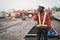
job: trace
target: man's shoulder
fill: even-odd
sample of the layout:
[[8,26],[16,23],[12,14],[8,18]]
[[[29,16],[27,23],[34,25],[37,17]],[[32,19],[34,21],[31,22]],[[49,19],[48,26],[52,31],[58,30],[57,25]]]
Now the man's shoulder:
[[34,14],[37,15],[39,13],[37,12]]
[[46,13],[46,16],[49,17],[49,13],[47,12],[44,12],[44,16],[45,14]]
[[49,17],[50,17],[48,12],[46,12],[46,16]]

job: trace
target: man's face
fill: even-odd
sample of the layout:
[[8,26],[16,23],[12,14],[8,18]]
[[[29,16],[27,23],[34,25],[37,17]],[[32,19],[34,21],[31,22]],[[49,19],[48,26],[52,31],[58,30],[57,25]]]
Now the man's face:
[[39,11],[42,12],[44,9],[41,7],[39,7]]

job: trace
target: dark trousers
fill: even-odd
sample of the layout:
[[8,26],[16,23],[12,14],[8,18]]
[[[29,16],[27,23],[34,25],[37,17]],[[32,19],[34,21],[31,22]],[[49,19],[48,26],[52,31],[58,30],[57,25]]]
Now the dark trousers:
[[37,28],[37,40],[41,40],[41,34],[43,34],[44,40],[49,40],[47,38],[48,28]]

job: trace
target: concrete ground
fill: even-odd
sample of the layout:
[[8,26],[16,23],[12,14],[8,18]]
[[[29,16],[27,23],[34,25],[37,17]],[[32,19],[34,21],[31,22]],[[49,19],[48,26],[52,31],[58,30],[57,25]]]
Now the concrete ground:
[[[34,26],[34,22],[33,21],[28,19],[29,20],[23,20],[19,23],[9,28],[7,28],[5,32],[1,32],[0,35],[0,40],[25,40],[23,39],[25,35],[26,33],[27,35],[27,33],[32,27],[33,24]],[[12,22],[11,24],[13,24]],[[17,21],[16,20],[16,22],[17,22]]]
[[[11,26],[13,27],[7,28],[5,32],[1,32],[0,35],[0,40],[25,40],[24,37],[27,33],[32,27],[33,25],[34,27],[34,21],[33,21],[29,19],[25,20],[23,20],[19,23],[15,25]],[[53,20],[52,21],[53,26],[54,24],[54,28],[58,31],[56,32],[60,32],[59,29],[60,31],[59,27],[60,29],[60,24],[59,26],[60,22],[59,21]],[[9,23],[12,24],[14,23]],[[17,21],[16,20],[16,22],[17,22]]]
[[[0,33],[1,31],[2,30],[6,28],[10,27],[17,24],[18,23],[22,22],[22,20],[20,19],[14,19],[16,20],[7,19],[9,20],[5,19],[0,19]],[[4,21],[3,22],[3,20],[4,20]]]

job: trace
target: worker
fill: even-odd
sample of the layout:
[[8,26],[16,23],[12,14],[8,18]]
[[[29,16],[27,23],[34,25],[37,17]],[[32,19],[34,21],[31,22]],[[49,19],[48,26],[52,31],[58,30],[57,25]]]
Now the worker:
[[[33,18],[36,23],[37,26],[37,40],[41,40],[41,34],[43,34],[44,40],[49,40],[47,39],[47,33],[48,33],[48,30],[52,31],[51,22],[50,22],[50,17],[47,12],[44,12],[45,7],[41,6],[38,7],[38,12],[36,13]],[[44,19],[44,17],[46,18]],[[43,22],[45,20],[45,22]],[[46,16],[45,16],[46,13]],[[40,14],[38,15],[38,14]],[[41,15],[39,16],[39,15]],[[41,19],[39,20],[39,19]],[[44,24],[42,25],[42,24]]]

